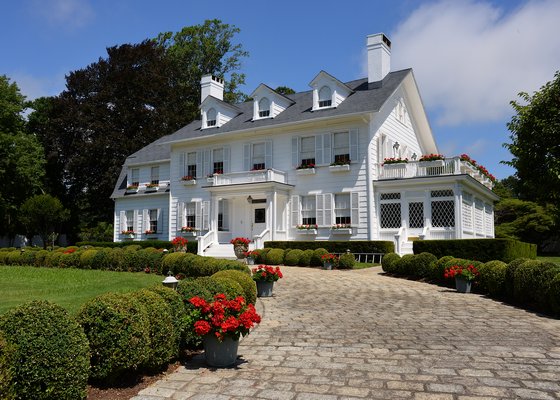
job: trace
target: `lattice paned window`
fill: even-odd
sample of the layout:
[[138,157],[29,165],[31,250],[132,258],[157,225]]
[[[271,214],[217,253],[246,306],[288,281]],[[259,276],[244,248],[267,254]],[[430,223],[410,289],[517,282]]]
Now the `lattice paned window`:
[[401,215],[401,203],[386,203],[384,204],[380,204],[380,228],[400,228],[402,220]]
[[423,202],[409,202],[409,228],[424,228],[424,206]]
[[464,202],[462,204],[462,217],[463,229],[467,231],[471,231],[471,233],[473,229],[472,212],[472,207],[470,203]]
[[192,202],[187,204],[186,203],[185,212],[185,222],[187,227],[195,228],[196,226],[196,203]]
[[263,118],[271,116],[270,115],[270,102],[267,98],[263,98],[259,101],[258,105],[259,109],[259,118]]
[[399,193],[381,193],[380,196],[380,200],[397,200],[401,198],[401,194]]
[[215,109],[213,108],[212,108],[207,111],[207,119],[206,123],[207,127],[212,127],[217,125],[217,113]]
[[301,204],[302,224],[307,225],[307,224],[311,225],[315,225],[317,223],[316,212],[316,200],[315,196],[301,196]]
[[431,196],[432,198],[451,197],[454,195],[453,190],[447,189],[445,190],[435,190],[431,191]]
[[454,200],[445,200],[443,201],[431,201],[432,215],[432,227],[455,227],[455,219]]
[[319,91],[318,95],[319,97],[319,107],[321,108],[326,107],[330,107],[332,104],[332,93],[331,89],[327,86],[323,86]]

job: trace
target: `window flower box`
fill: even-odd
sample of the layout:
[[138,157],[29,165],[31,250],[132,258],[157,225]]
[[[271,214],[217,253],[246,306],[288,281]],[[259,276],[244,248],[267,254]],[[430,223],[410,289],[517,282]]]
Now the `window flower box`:
[[[184,180],[182,181],[183,185],[188,186],[196,185],[196,180],[194,179],[190,179],[188,180]],[[212,181],[213,183],[213,179],[212,177]]]
[[309,168],[300,168],[296,169],[296,174],[299,175],[311,175],[315,174],[315,168],[313,167]]
[[444,165],[444,160],[432,160],[430,161],[419,161],[418,164],[419,167],[429,168],[434,167],[443,167]]
[[298,229],[297,234],[304,235],[317,235],[317,229]]
[[388,163],[390,164],[384,163],[382,167],[386,170],[405,170],[407,166],[407,163]]
[[146,187],[145,191],[148,192],[157,192],[159,189],[159,185],[151,184],[147,184]]
[[331,234],[334,235],[352,235],[352,228],[336,228],[338,229],[332,228],[331,230]]
[[135,233],[134,231],[130,231],[126,230],[128,231],[122,231],[121,234],[124,238],[129,239],[134,239],[135,237]]
[[329,166],[329,170],[332,172],[346,172],[350,170],[350,164],[341,164],[337,165],[331,165]]
[[129,185],[128,187],[127,185],[126,192],[124,193],[129,194],[138,193],[139,189],[139,187],[134,185]]

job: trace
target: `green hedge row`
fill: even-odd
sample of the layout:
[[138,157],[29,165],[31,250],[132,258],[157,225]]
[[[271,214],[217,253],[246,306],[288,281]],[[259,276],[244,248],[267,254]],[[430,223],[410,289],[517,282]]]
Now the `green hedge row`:
[[499,260],[507,263],[519,258],[526,258],[535,259],[537,255],[537,246],[534,244],[522,242],[510,239],[460,239],[456,240],[435,240],[413,241],[413,248],[414,254],[425,252],[433,253],[438,258],[449,255],[460,258],[472,259],[484,262],[495,260]]
[[[143,240],[141,241],[133,241],[111,242],[93,242],[89,241],[77,242],[75,246],[84,247],[82,246],[101,247],[108,247],[113,248],[126,247],[132,245],[136,245],[142,248],[147,248],[152,247],[160,249],[172,249],[173,247],[170,241],[156,240]],[[187,242],[187,251],[191,253],[197,253],[198,249],[198,244],[195,239]]]
[[332,253],[346,253],[348,249],[352,253],[390,253],[395,251],[394,244],[392,241],[268,241],[264,243],[264,248],[296,249],[305,250],[309,249],[313,250],[319,248],[323,248]]
[[393,275],[426,280],[427,281],[448,286],[454,286],[454,281],[444,279],[444,273],[445,269],[455,265],[463,266],[474,265],[480,273],[474,287],[476,291],[517,305],[536,309],[560,316],[560,265],[526,258],[519,258],[508,263],[498,260],[492,260],[485,263],[451,256],[445,256],[438,259],[435,255],[426,252],[415,255],[405,255],[401,257],[394,253],[386,254],[382,261],[382,267],[385,272]]
[[[253,255],[256,264],[280,265],[297,266],[301,266],[305,267],[310,266],[323,266],[322,256],[330,253],[326,248],[317,247],[314,250],[310,249],[305,250],[288,248],[284,249],[280,248],[266,248],[253,251]],[[341,269],[352,269],[355,264],[354,254],[341,254],[341,256],[336,266]]]

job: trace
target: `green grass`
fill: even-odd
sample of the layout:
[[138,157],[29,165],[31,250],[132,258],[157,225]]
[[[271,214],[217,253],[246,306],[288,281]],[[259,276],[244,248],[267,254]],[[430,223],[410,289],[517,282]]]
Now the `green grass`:
[[560,264],[560,257],[545,257],[539,256],[538,255],[537,260],[542,261],[553,262],[559,264]]
[[0,314],[13,307],[28,301],[38,299],[51,301],[63,307],[72,314],[76,314],[81,305],[89,299],[107,292],[126,292],[153,285],[162,281],[163,277],[154,274],[88,270],[5,266],[0,266]]
[[360,262],[356,262],[353,268],[354,269],[362,269],[367,268],[380,266],[382,264],[364,263]]

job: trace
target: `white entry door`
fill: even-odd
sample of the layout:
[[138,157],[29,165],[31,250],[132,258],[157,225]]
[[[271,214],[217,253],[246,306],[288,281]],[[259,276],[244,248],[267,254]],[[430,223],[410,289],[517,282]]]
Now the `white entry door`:
[[421,234],[423,230],[425,222],[424,209],[424,202],[421,200],[409,200],[408,203],[408,232],[409,236],[417,236]]
[[266,228],[267,224],[267,220],[266,203],[253,203],[251,206],[251,239],[254,235],[261,234]]

